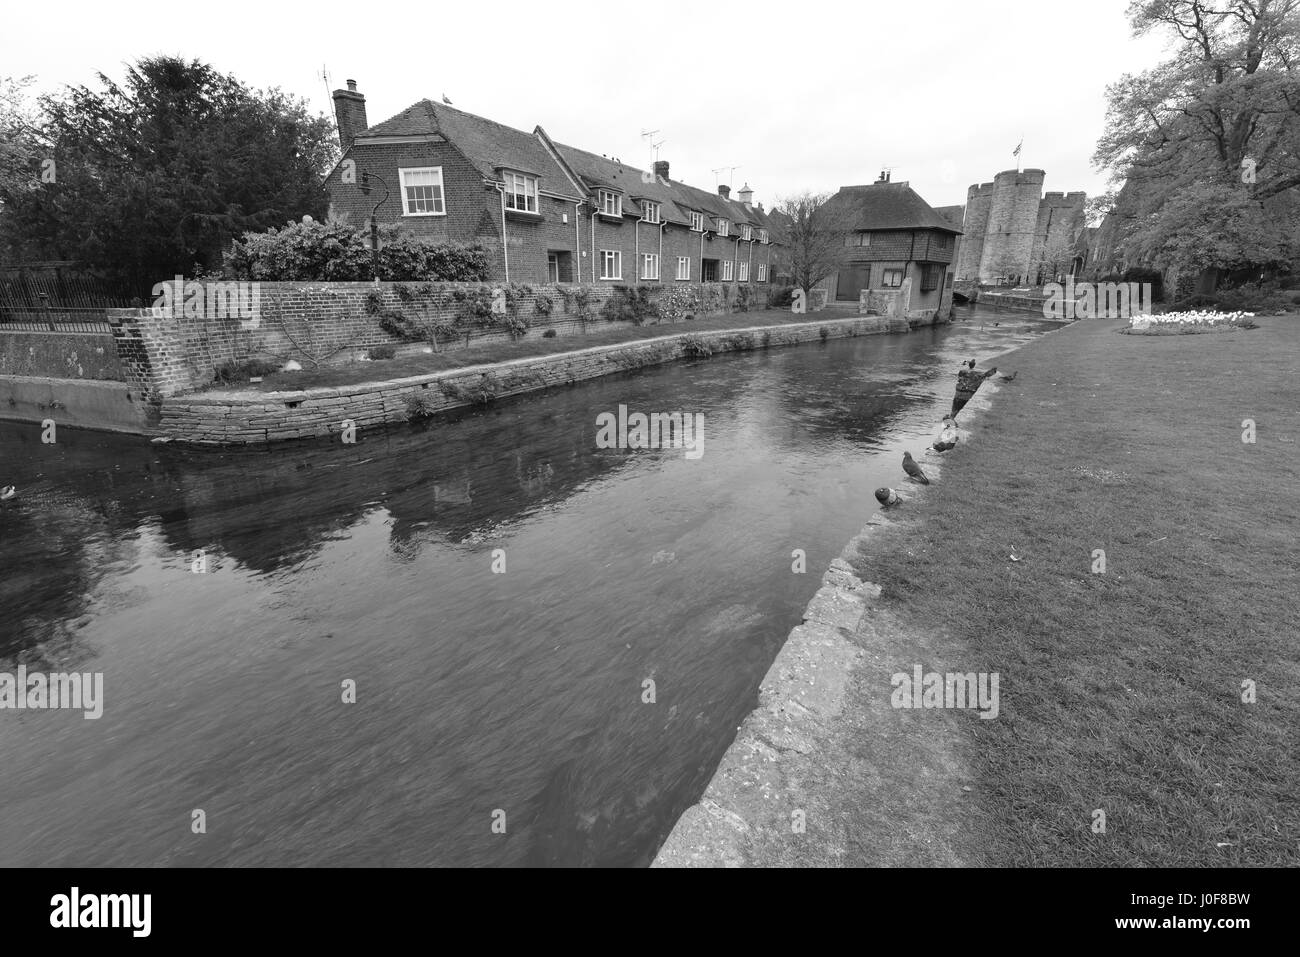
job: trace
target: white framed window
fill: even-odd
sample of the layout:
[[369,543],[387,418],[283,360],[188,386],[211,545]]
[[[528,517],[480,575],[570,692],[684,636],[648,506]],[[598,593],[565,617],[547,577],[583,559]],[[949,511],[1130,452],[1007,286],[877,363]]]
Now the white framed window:
[[768,230],[764,228],[758,228],[758,241],[762,244],[768,243]]
[[643,221],[650,223],[657,224],[661,222],[661,204],[647,201],[643,205]]
[[403,215],[410,216],[445,215],[442,172],[442,166],[421,168],[400,168],[399,173],[403,204]]
[[693,231],[703,231],[704,229],[703,214],[698,212],[690,212],[690,229]]
[[622,278],[621,269],[621,251],[613,250],[601,250],[601,279],[612,279],[617,280]]
[[611,216],[622,216],[622,198],[620,194],[607,190],[599,190],[599,201],[600,211],[606,215]]
[[659,280],[659,256],[656,254],[642,254],[641,280]]
[[896,288],[901,287],[904,275],[904,269],[884,269],[882,279],[882,287],[889,288]]
[[752,240],[752,227],[748,223],[741,226],[741,237],[743,241],[748,241]]
[[743,261],[738,264],[738,282],[748,282],[749,278],[749,262]]
[[757,267],[757,282],[767,282],[767,278],[766,274],[767,270],[766,264],[759,263]]
[[506,172],[504,176],[505,184],[506,207],[513,210],[536,213],[538,209],[538,178],[511,172]]
[[725,219],[718,219],[717,234],[721,237],[725,237],[729,235],[729,222]]
[[689,257],[681,256],[677,258],[677,263],[676,280],[689,280],[691,272],[691,261]]
[[724,260],[721,265],[721,278],[724,282],[733,280],[733,262],[730,260]]

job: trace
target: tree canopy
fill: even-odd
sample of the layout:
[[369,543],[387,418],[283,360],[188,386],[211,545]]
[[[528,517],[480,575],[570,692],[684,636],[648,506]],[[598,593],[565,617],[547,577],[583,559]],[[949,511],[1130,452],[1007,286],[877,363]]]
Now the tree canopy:
[[[309,115],[304,102],[275,90],[257,91],[201,62],[156,56],[129,66],[123,84],[98,74],[100,89],[80,86],[40,99],[41,116],[32,123],[12,109],[5,116],[24,121],[30,138],[19,165],[32,162],[30,142],[38,142],[41,161],[24,175],[0,175],[0,237],[11,253],[33,258],[81,260],[138,289],[180,272],[220,268],[223,248],[236,236],[309,215],[323,216],[328,203],[322,176],[337,154],[328,119]],[[41,175],[48,164],[54,175]]]
[[1300,254],[1296,238],[1300,204],[1300,0],[1135,0],[1127,9],[1135,36],[1162,30],[1174,40],[1172,55],[1154,68],[1125,76],[1108,88],[1109,110],[1105,129],[1093,161],[1130,185],[1122,194],[1129,208],[1119,211],[1125,223],[1123,241],[1130,257],[1198,269],[1286,263]]

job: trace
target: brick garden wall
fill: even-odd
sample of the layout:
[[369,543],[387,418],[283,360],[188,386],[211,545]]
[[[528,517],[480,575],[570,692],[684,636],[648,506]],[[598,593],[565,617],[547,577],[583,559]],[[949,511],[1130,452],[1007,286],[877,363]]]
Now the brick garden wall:
[[[473,283],[261,283],[258,325],[236,319],[189,318],[178,315],[155,315],[153,310],[109,309],[109,318],[125,378],[153,401],[169,396],[210,388],[217,368],[224,363],[253,357],[333,364],[355,360],[373,346],[406,346],[410,342],[385,330],[381,317],[368,306],[373,292],[378,294],[378,310],[398,313],[409,322],[453,321],[465,314],[466,306],[455,299],[456,294],[490,297],[493,286]],[[615,284],[576,284],[522,286],[515,283],[517,316],[528,324],[527,335],[536,336],[551,328],[559,335],[574,335],[610,325],[600,312],[616,294]],[[737,310],[738,285],[696,283],[652,291],[673,322],[689,314],[698,317]],[[456,338],[440,337],[439,348],[452,349],[512,338],[504,327],[489,322],[467,324]],[[763,308],[771,285],[750,286],[753,308]],[[579,314],[578,294],[585,292],[590,302],[586,319]],[[415,295],[415,301],[404,301],[398,286]]]

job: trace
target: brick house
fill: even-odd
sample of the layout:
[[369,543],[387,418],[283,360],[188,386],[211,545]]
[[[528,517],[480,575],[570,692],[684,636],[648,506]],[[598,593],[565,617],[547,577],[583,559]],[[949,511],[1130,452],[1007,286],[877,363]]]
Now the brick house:
[[[368,222],[375,203],[384,198],[381,180],[391,192],[375,213],[381,223],[397,224],[418,237],[482,244],[489,254],[492,278],[531,283],[571,282],[672,284],[710,282],[771,283],[776,256],[773,223],[746,185],[733,200],[726,185],[711,193],[671,179],[668,162],[658,161],[650,172],[552,140],[540,125],[531,134],[425,99],[372,128],[367,125],[364,98],[350,79],[346,90],[334,91],[334,101],[343,155],[326,180],[332,212],[356,224]],[[366,172],[377,190],[366,196],[359,187]]]
[[893,183],[885,172],[878,181],[868,185],[844,187],[828,202],[845,223],[846,258],[839,270],[821,283],[831,300],[858,302],[863,290],[881,291],[902,290],[909,279],[910,296],[904,311],[937,310],[944,314],[952,303],[952,267],[961,230],[927,203],[905,182]]

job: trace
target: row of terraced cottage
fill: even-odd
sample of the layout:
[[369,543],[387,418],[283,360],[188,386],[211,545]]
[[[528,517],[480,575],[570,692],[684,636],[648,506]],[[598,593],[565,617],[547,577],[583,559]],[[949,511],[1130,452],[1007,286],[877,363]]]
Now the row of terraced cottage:
[[[726,185],[713,194],[670,179],[667,161],[648,171],[553,141],[540,125],[531,134],[425,99],[373,128],[367,125],[365,99],[350,79],[347,89],[333,92],[343,156],[326,180],[333,215],[345,214],[352,222],[366,222],[386,187],[390,193],[375,212],[380,222],[400,224],[409,233],[427,238],[481,244],[489,254],[493,278],[526,283],[571,282],[645,283],[694,282],[772,283],[778,262],[772,219],[745,186],[733,200]],[[364,179],[372,189],[368,196],[361,188]]]
[[[492,279],[529,283],[582,282],[620,284],[759,283],[789,282],[788,256],[780,242],[782,215],[755,202],[747,184],[733,198],[727,185],[712,193],[672,179],[667,161],[656,161],[649,171],[554,141],[539,124],[530,134],[425,98],[376,126],[368,126],[364,97],[350,79],[346,89],[334,91],[333,97],[343,155],[326,180],[332,213],[360,223],[375,217],[424,238],[481,244],[489,253]],[[901,290],[903,312],[942,311],[951,300],[951,266],[960,229],[926,204],[906,183],[890,183],[885,175],[875,185],[846,187],[834,198],[848,209],[847,265],[822,283],[830,298],[857,302],[862,289]]]

